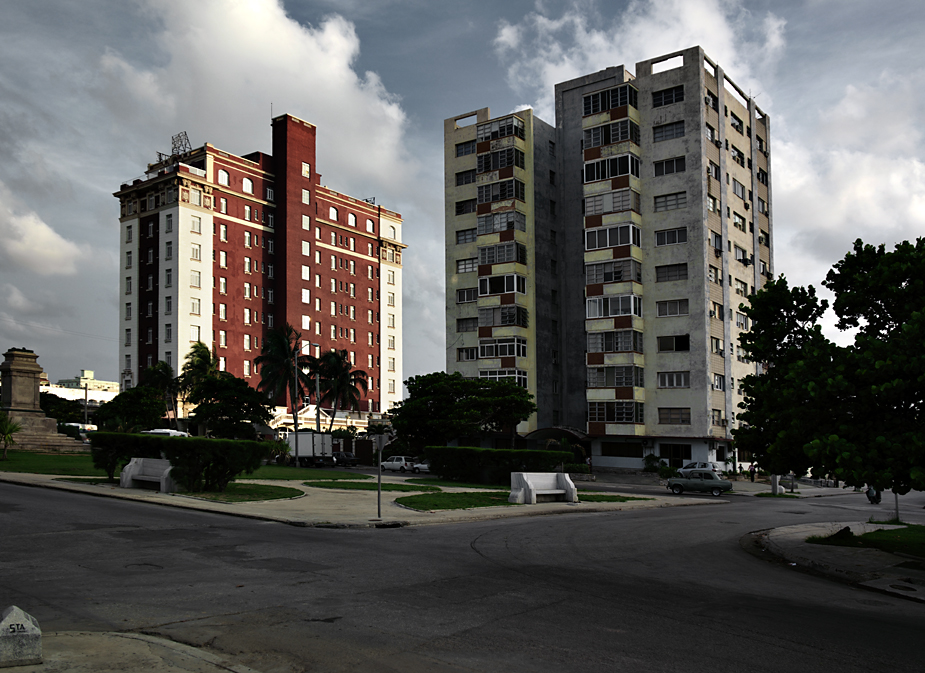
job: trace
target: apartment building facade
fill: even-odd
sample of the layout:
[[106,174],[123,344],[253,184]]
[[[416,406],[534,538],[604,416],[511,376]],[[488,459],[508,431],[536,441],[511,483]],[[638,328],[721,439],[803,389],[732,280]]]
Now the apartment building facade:
[[121,389],[135,386],[146,367],[163,360],[179,371],[192,344],[200,341],[211,347],[221,368],[258,386],[260,376],[254,362],[269,331],[288,322],[301,333],[303,352],[317,355],[328,349],[346,350],[355,367],[368,372],[370,387],[360,411],[383,412],[400,399],[402,372],[401,256],[405,246],[401,241],[402,217],[397,213],[323,186],[315,159],[316,127],[288,114],[272,119],[273,155],[259,152],[238,156],[209,145],[159,157],[141,177],[123,184],[114,195],[120,200],[121,313],[119,322]]
[[[741,378],[758,370],[738,350],[738,334],[750,326],[738,306],[773,275],[769,118],[699,47],[636,63],[635,76],[621,65],[556,85],[555,159],[550,178],[552,215],[538,225],[553,247],[535,255],[556,265],[533,265],[525,273],[545,277],[549,292],[535,294],[538,322],[548,321],[551,338],[541,340],[535,360],[526,362],[525,378],[538,389],[536,437],[551,436],[550,426],[568,430],[590,444],[595,465],[619,468],[639,467],[645,454],[654,452],[673,466],[691,460],[730,461]],[[469,251],[453,243],[457,231],[466,228],[450,201],[463,195],[450,190],[451,171],[462,167],[449,157],[465,131],[455,119],[447,120],[447,370],[472,375],[472,364],[461,362],[449,342],[461,339],[450,319],[463,311],[448,289],[461,281],[452,262],[464,258]],[[528,116],[526,110],[491,122],[503,125],[507,117]],[[480,252],[484,244],[480,237],[473,244]],[[478,376],[485,365],[477,361]]]

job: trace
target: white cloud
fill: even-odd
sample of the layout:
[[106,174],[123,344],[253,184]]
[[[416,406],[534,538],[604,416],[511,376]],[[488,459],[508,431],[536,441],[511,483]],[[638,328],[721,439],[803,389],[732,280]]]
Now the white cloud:
[[80,263],[89,259],[89,249],[66,239],[41,219],[38,215],[21,204],[4,184],[0,181],[0,240],[4,241],[0,249],[0,266],[10,270],[27,270],[44,276],[53,275],[75,275]]
[[784,50],[784,21],[769,12],[758,20],[738,2],[733,0],[632,0],[623,13],[611,19],[601,15],[593,4],[575,2],[557,18],[549,18],[541,6],[515,26],[503,21],[498,30],[494,44],[503,62],[508,65],[508,80],[516,92],[534,95],[534,106],[539,116],[550,121],[554,118],[554,87],[556,83],[616,65],[624,65],[632,72],[637,61],[699,44],[746,91],[757,86],[755,73],[772,68]]

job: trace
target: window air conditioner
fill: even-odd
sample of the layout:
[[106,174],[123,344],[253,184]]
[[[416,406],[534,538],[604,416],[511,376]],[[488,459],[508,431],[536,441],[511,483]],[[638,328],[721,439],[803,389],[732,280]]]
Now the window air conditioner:
[[719,248],[714,248],[715,257],[719,258],[722,254],[722,250]]
[[744,205],[745,210],[749,210],[750,208],[750,204],[747,202],[745,202]]
[[722,148],[722,144],[720,140],[715,138],[714,143],[717,148]]
[[706,105],[710,106],[711,102],[711,100],[709,96],[705,96],[704,99]]
[[722,419],[721,421],[721,425],[722,427],[726,427],[728,422],[727,419]]
[[714,318],[716,317],[716,312],[712,310],[710,310],[709,313],[709,317]]

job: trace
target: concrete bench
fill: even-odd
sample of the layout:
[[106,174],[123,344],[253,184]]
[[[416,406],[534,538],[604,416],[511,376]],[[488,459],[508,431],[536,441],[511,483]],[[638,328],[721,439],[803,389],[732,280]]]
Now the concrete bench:
[[132,458],[120,474],[120,487],[125,488],[135,488],[135,482],[156,483],[159,491],[168,493],[177,491],[176,482],[171,478],[170,474],[172,467],[168,460],[145,458]]
[[511,476],[511,494],[508,502],[519,504],[534,504],[538,502],[553,501],[578,502],[577,489],[567,473],[535,473],[513,472]]

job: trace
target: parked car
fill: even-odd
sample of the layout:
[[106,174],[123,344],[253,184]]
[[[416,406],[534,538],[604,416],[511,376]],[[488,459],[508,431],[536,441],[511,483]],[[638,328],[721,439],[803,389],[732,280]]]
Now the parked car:
[[190,437],[189,433],[181,431],[170,429],[162,429],[156,429],[144,431],[141,431],[141,434],[147,434],[167,436],[180,437]]
[[412,468],[413,473],[419,473],[423,472],[430,473],[430,461],[426,459],[425,460],[415,463]]
[[358,466],[358,460],[352,452],[334,452],[333,455],[334,460],[337,466],[344,467],[354,467]]
[[715,473],[722,472],[718,464],[713,462],[689,462],[678,470],[682,477],[687,477],[692,470],[700,470],[702,469],[709,470]]
[[387,470],[405,472],[414,468],[414,461],[412,457],[406,456],[392,456],[380,464],[381,471],[386,471]]
[[723,479],[717,474],[710,470],[704,469],[690,470],[688,477],[680,477],[668,479],[667,488],[677,495],[681,494],[686,491],[697,492],[708,492],[715,496],[719,496],[724,492],[732,489],[732,482]]

